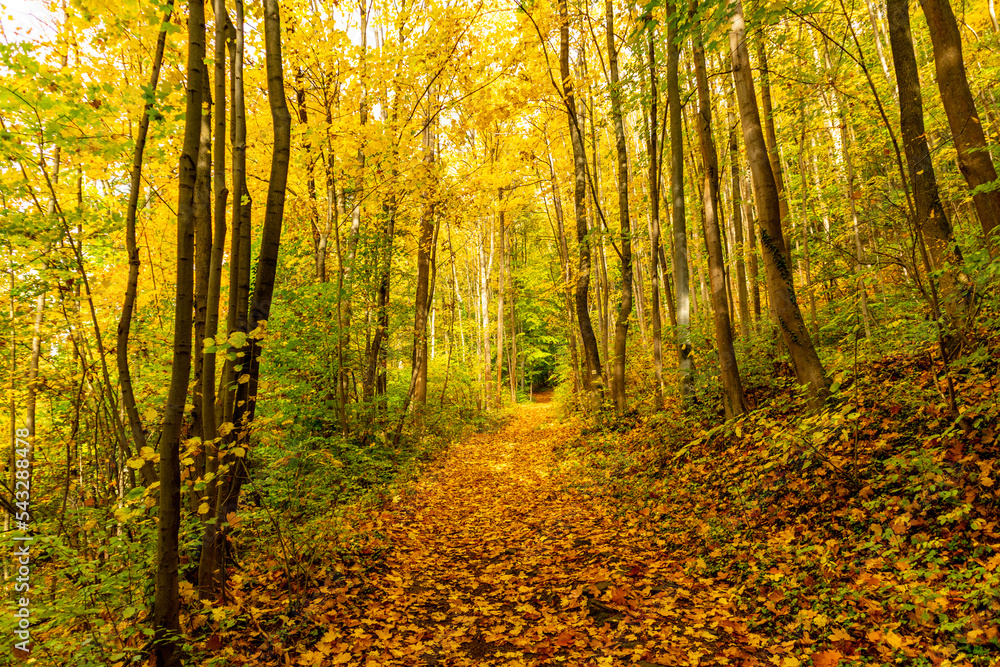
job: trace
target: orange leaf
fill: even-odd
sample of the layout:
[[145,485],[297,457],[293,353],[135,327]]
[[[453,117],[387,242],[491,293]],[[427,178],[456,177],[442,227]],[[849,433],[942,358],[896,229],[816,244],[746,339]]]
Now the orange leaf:
[[562,632],[555,641],[555,643],[561,646],[566,647],[570,645],[574,642],[575,636],[571,629],[567,629]]
[[812,656],[814,667],[836,667],[844,656],[840,651],[834,650],[815,652]]

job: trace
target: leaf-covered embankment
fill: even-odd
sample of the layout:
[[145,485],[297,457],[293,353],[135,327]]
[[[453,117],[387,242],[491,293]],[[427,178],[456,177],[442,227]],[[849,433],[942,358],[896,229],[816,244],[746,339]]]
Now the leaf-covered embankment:
[[838,401],[817,416],[805,417],[800,405],[787,396],[729,424],[708,429],[677,410],[658,414],[626,433],[595,432],[560,451],[565,464],[589,480],[583,488],[625,517],[648,516],[648,525],[689,576],[735,591],[731,611],[745,619],[751,631],[766,637],[764,664],[987,664],[1000,647],[996,609],[1000,606],[1000,538],[996,476],[998,402],[993,364],[955,376],[961,419],[948,414],[945,385],[928,355],[892,357],[860,367],[857,377],[843,377]]

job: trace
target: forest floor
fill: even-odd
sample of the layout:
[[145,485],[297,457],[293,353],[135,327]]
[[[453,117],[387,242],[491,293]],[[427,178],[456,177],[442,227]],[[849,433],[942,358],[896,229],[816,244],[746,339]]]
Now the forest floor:
[[310,613],[321,613],[329,624],[328,633],[295,664],[433,665],[544,664],[593,665],[692,665],[714,655],[737,665],[766,642],[730,614],[730,588],[710,578],[690,578],[641,514],[630,520],[615,517],[612,509],[595,497],[578,490],[560,473],[553,446],[579,436],[578,427],[556,421],[557,404],[536,403],[519,406],[510,420],[496,432],[472,435],[454,446],[413,488],[376,518],[376,529],[392,547],[376,569],[339,581]]
[[1000,665],[1000,494],[996,483],[1000,403],[995,369],[966,373],[955,386],[963,402],[959,421],[949,411],[929,357],[900,356],[869,363],[822,412],[807,414],[791,394],[731,422],[703,421],[676,406],[650,414],[570,416],[559,402],[520,403],[497,429],[456,439],[409,482],[387,490],[372,504],[318,518],[267,560],[254,559],[233,577],[233,601],[192,614],[188,626],[213,665],[411,666],[506,665],[773,665],[777,667],[908,664],[940,667]]

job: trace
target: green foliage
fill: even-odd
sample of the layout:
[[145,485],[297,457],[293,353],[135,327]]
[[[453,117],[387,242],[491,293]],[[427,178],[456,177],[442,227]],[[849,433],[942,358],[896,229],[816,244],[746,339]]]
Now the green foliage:
[[[82,667],[135,664],[145,659],[143,648],[153,632],[145,623],[153,589],[154,554],[147,547],[155,542],[155,524],[147,517],[143,520],[127,520],[122,523],[98,510],[83,508],[69,513],[68,521],[83,523],[90,534],[89,544],[80,544],[85,535],[39,534],[30,543],[32,558],[31,590],[32,636],[35,642],[33,652],[53,660],[53,664],[62,664],[72,656],[73,664]],[[0,624],[0,630],[11,636],[17,621],[9,600]]]

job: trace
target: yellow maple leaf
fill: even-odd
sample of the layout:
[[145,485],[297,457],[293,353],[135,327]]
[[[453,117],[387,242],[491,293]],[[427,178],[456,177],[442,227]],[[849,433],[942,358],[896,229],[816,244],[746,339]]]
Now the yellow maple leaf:
[[831,641],[852,641],[852,636],[844,630],[840,628],[835,628],[830,636]]

